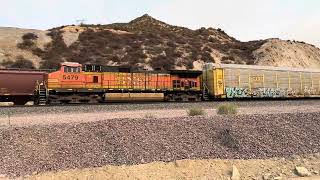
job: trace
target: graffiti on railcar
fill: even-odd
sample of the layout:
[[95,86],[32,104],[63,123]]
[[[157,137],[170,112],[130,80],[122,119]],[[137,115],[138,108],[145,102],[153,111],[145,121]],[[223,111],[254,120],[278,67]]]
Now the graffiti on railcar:
[[290,97],[295,96],[296,94],[296,92],[292,89],[271,88],[263,88],[251,89],[251,90],[248,88],[239,88],[236,87],[232,88],[226,88],[226,92],[227,98],[245,98],[250,97],[269,98]]
[[226,88],[226,92],[227,98],[242,98],[249,97],[250,92],[248,91],[251,91],[247,88],[238,88],[234,87],[236,88]]
[[317,95],[318,92],[316,91],[318,90],[312,87],[307,87],[307,85],[304,89],[304,94],[307,95]]

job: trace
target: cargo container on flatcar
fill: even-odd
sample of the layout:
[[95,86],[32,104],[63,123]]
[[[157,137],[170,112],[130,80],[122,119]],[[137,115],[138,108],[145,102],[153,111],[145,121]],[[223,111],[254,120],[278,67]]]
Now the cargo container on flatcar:
[[60,70],[49,74],[48,79],[48,90],[49,92],[48,103],[94,103],[118,100],[156,100],[179,101],[201,101],[201,84],[200,80],[202,72],[200,71],[182,71],[152,72],[148,71],[136,72],[129,69],[115,68],[107,69],[105,73],[102,66],[86,65],[82,69],[82,65],[77,63],[63,63]]
[[0,101],[5,102],[14,102],[15,105],[23,105],[30,101],[34,100],[34,94],[37,84],[41,82],[45,82],[47,78],[47,73],[45,72],[34,71],[12,70],[0,70]]
[[226,98],[230,99],[239,98],[290,98],[313,97],[320,97],[320,70],[288,68],[258,66],[242,65],[218,64],[209,63],[204,66],[203,75],[203,88],[205,96],[212,99],[219,99]]

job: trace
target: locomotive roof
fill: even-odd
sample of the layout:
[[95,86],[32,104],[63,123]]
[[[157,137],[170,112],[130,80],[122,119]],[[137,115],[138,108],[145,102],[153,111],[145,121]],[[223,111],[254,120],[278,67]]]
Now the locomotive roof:
[[76,67],[80,67],[83,66],[79,63],[75,62],[64,62],[60,64],[62,65],[60,66],[69,66]]
[[248,69],[263,70],[267,70],[282,71],[286,71],[303,72],[307,72],[320,73],[320,69],[316,69],[298,68],[282,67],[266,66],[248,65],[230,64],[226,64],[212,63],[208,63],[203,67],[206,68],[226,68],[243,69]]
[[[182,74],[190,74],[197,75],[195,74],[201,75],[202,73],[202,71],[194,70],[149,70],[135,69],[130,67],[122,66],[106,66],[91,64],[84,64],[84,70],[85,72],[87,68],[91,66],[99,67],[99,71],[97,72],[115,72],[140,73],[164,73],[177,74],[181,75]],[[88,72],[90,72],[89,70]]]

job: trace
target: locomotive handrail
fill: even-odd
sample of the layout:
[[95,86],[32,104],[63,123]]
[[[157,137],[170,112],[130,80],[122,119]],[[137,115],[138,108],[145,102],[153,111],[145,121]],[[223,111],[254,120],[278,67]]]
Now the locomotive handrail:
[[39,83],[38,79],[36,82],[36,91],[39,91],[39,89],[40,91],[42,84],[45,88],[47,92],[48,87],[47,89],[47,85],[46,81],[43,81]]

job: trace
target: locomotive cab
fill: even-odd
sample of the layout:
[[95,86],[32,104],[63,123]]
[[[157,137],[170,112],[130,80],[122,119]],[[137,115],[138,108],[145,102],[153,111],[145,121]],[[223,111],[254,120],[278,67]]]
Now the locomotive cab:
[[61,68],[60,71],[66,73],[80,73],[82,70],[82,65],[78,63],[68,62],[63,63],[61,64]]
[[61,64],[61,66],[60,70],[49,74],[48,79],[48,89],[65,89],[72,90],[72,88],[83,88],[85,84],[84,83],[84,76],[82,72],[82,65],[78,63],[68,62],[66,62]]

